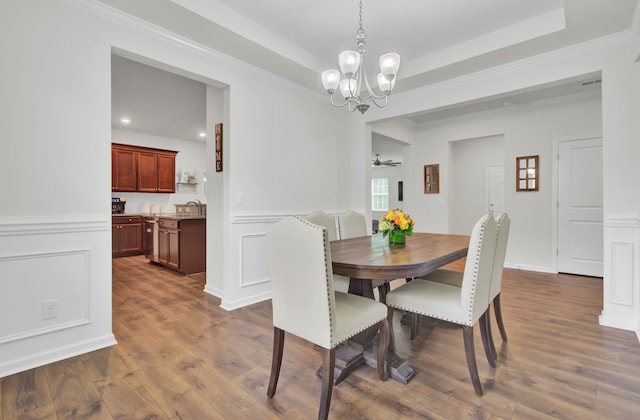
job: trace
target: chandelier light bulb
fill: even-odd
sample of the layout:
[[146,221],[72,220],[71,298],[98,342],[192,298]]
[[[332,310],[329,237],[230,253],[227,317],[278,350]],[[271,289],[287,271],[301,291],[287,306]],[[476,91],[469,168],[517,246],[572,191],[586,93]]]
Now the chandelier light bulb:
[[386,53],[381,56],[379,60],[380,68],[382,74],[390,80],[394,79],[399,69],[400,62],[400,58],[399,54],[395,53]]
[[357,79],[344,79],[340,81],[340,90],[344,98],[348,100],[358,95],[357,88]]
[[377,77],[378,85],[378,86],[382,92],[387,93],[385,92],[389,92],[394,88],[395,82],[395,78],[393,78],[390,82],[382,73],[378,73]]
[[360,65],[360,56],[358,52],[354,51],[343,51],[339,56],[339,64],[343,74],[348,78],[353,78],[357,71]]
[[322,82],[324,87],[329,94],[333,94],[339,86],[340,80],[340,71],[331,69],[333,70],[325,70],[322,74]]

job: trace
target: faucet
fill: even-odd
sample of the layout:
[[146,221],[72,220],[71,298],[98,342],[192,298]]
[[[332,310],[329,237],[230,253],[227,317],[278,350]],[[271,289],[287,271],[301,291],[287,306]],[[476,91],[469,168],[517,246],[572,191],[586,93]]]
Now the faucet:
[[202,203],[197,199],[194,201],[189,201],[185,204],[188,205],[193,205],[197,207],[198,209],[198,215],[201,216],[202,216]]

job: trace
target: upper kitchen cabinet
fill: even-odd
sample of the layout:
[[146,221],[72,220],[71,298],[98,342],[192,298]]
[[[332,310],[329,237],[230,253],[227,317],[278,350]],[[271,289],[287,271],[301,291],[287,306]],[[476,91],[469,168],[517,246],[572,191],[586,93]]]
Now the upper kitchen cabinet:
[[136,192],[137,172],[137,165],[136,152],[129,149],[121,149],[116,147],[112,147],[112,191],[117,192]]
[[[142,192],[175,193],[175,157],[178,152],[172,151],[112,143],[112,191],[117,192],[127,191]],[[134,164],[131,163],[132,155]]]

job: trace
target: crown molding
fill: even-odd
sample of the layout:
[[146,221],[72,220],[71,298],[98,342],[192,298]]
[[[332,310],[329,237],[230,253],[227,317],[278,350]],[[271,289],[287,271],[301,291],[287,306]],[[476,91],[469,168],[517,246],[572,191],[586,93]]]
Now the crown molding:
[[[310,88],[299,84],[224,53],[166,29],[101,2],[97,0],[62,0],[63,2],[98,16],[113,23],[152,37],[171,44],[189,52],[225,63],[237,69],[248,71],[270,80],[306,93],[316,97],[324,99],[326,95]],[[229,85],[223,81],[217,82]],[[122,50],[116,46],[112,47]]]

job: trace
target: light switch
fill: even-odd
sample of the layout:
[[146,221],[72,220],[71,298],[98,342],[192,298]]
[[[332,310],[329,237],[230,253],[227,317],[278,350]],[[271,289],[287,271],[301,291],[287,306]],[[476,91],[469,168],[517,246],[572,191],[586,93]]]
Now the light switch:
[[236,203],[238,204],[242,204],[244,203],[244,199],[243,192],[237,192],[236,195]]

